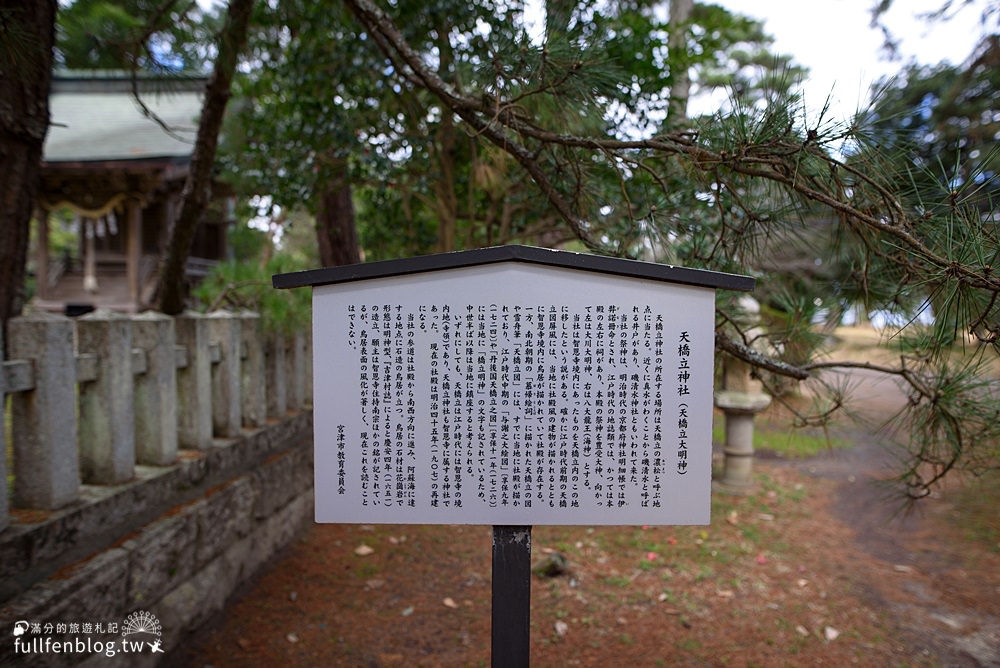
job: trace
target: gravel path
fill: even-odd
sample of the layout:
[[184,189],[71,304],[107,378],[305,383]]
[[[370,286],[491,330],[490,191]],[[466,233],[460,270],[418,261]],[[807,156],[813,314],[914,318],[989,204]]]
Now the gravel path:
[[853,426],[839,428],[837,436],[856,443],[855,447],[834,450],[817,458],[790,464],[810,475],[838,481],[835,495],[830,501],[832,514],[855,530],[856,549],[890,566],[897,578],[871,577],[869,592],[872,602],[885,610],[916,651],[928,657],[929,665],[960,666],[1000,666],[1000,581],[997,570],[996,550],[971,560],[960,542],[949,541],[941,530],[953,513],[948,488],[908,510],[892,482],[895,461],[890,434],[879,428],[906,403],[906,396],[893,379],[867,370],[851,371],[851,396],[860,418]]

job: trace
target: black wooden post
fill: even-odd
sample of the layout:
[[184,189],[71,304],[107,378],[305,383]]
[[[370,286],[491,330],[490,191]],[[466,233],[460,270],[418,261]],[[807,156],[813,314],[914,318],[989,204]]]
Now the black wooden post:
[[530,633],[531,540],[531,526],[494,525],[493,531],[492,576],[492,639],[491,643],[492,663],[493,668],[506,668],[527,667],[529,663]]

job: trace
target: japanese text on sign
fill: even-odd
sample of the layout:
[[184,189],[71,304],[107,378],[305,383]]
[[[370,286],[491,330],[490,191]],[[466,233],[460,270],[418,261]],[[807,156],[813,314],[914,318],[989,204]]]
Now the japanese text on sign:
[[[586,293],[556,301],[428,299],[425,292],[410,299],[339,299],[322,333],[318,323],[316,341],[333,350],[322,356],[317,348],[316,385],[329,383],[336,398],[329,407],[317,405],[317,433],[333,434],[328,448],[317,442],[317,509],[329,508],[335,521],[407,521],[416,513],[422,522],[501,522],[495,518],[530,518],[532,523],[658,523],[677,522],[678,505],[709,479],[712,339],[697,338],[698,329],[661,299],[585,299]],[[326,450],[332,452],[332,478],[320,472]]]

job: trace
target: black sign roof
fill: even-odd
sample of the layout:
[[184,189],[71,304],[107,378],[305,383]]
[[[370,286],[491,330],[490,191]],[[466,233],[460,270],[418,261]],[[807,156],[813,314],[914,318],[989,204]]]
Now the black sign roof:
[[700,287],[746,291],[753,289],[756,280],[751,277],[655,263],[519,245],[508,245],[487,248],[324,268],[274,275],[272,279],[274,288],[290,288],[326,285],[507,262],[516,262],[572,269]]

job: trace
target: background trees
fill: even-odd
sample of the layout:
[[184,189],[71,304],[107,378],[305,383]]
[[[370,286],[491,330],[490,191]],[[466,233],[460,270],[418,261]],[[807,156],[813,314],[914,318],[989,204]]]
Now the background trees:
[[[882,367],[908,385],[911,401],[904,416],[912,458],[902,475],[912,496],[927,494],[930,485],[955,467],[977,470],[996,466],[997,423],[995,383],[984,382],[987,356],[995,354],[1000,331],[999,280],[993,269],[998,251],[995,218],[953,188],[940,205],[901,194],[899,158],[875,141],[864,116],[839,123],[820,118],[809,123],[791,95],[775,89],[754,104],[736,100],[733,111],[687,129],[642,133],[629,139],[584,128],[563,128],[519,102],[521,89],[496,87],[489,94],[453,83],[411,45],[390,16],[370,0],[346,0],[349,6],[382,48],[388,67],[400,80],[427,89],[473,130],[515,160],[530,176],[573,234],[592,250],[628,255],[637,247],[627,232],[645,232],[647,247],[658,248],[651,235],[666,241],[683,264],[721,270],[760,271],[768,248],[792,238],[806,240],[816,227],[809,215],[825,209],[834,232],[815,257],[820,261],[833,259],[841,267],[833,290],[861,294],[869,304],[912,314],[911,304],[941,303],[931,329],[910,328],[897,366]],[[721,301],[716,347],[768,372],[799,379],[816,378],[818,371],[835,365],[801,357],[784,330],[766,342],[745,325],[738,308]],[[687,189],[706,202],[707,210],[677,218],[658,216],[653,197],[669,198],[674,192],[672,176],[678,169],[687,176]],[[601,215],[608,201],[591,197],[595,172],[618,176],[627,210],[623,235]],[[975,355],[951,355],[956,332],[977,332],[984,347]],[[566,86],[557,103],[584,116],[594,97],[574,97]],[[587,74],[581,57],[569,69],[579,83]],[[635,185],[642,186],[643,206],[636,207]],[[771,273],[759,273],[763,284],[773,279]],[[541,100],[551,91],[534,90]]]
[[[273,194],[276,202],[301,202],[316,214],[320,248],[335,246],[324,239],[351,239],[350,228],[355,221],[367,259],[508,242],[517,239],[550,245],[578,237],[539,195],[516,159],[468,127],[420,82],[407,80],[384,56],[376,40],[344,9],[289,2],[263,14],[250,73],[242,82],[240,110],[229,133],[226,168],[254,191]],[[768,40],[759,23],[731,15],[720,8],[696,5],[679,33],[692,48],[672,53],[666,48],[670,33],[663,5],[652,2],[619,3],[611,13],[603,3],[548,3],[549,18],[544,34],[528,35],[522,3],[478,4],[443,2],[398,2],[393,21],[415,54],[438,62],[437,73],[447,85],[466,87],[546,119],[570,132],[623,135],[658,127],[666,121],[672,79],[694,67],[696,87],[723,85],[718,73],[753,54],[763,63]],[[588,194],[615,237],[631,236],[628,206],[605,206],[620,199],[623,182],[613,164],[565,155],[558,162],[591,174]],[[349,187],[358,211],[322,205]],[[745,89],[749,97],[758,80],[747,73]],[[687,106],[675,93],[674,105]],[[338,263],[331,254],[323,262]]]
[[230,0],[223,27],[219,35],[217,51],[212,72],[206,85],[204,102],[188,175],[183,188],[181,208],[170,235],[159,269],[155,297],[159,310],[168,314],[179,314],[184,308],[186,296],[184,292],[184,270],[196,228],[210,200],[211,183],[220,131],[237,65],[246,44],[254,0]]
[[58,66],[71,69],[136,70],[185,73],[206,71],[217,53],[214,44],[214,35],[220,26],[220,17],[215,11],[203,9],[198,3],[157,0],[75,0],[59,10],[56,61]]
[[5,324],[7,320],[20,312],[23,305],[30,218],[35,204],[43,145],[48,127],[48,100],[55,32],[56,1],[48,0],[32,3],[9,2],[5,0],[0,3],[0,127],[0,323]]
[[909,195],[916,204],[930,204],[953,192],[958,196],[974,198],[982,211],[988,212],[1000,186],[996,180],[1000,167],[1000,118],[997,114],[996,92],[1000,86],[1000,36],[993,34],[985,37],[973,50],[965,63],[958,65],[944,63],[933,65],[910,64],[895,77],[879,83],[869,122],[870,135],[880,149],[900,164],[896,189]]
[[[910,318],[923,308],[934,308],[933,328],[907,328],[897,366],[885,367],[911,390],[910,428],[914,458],[904,475],[916,496],[949,469],[996,466],[995,390],[981,378],[1000,336],[997,230],[992,198],[996,185],[996,37],[989,34],[978,52],[959,68],[911,69],[896,83],[887,82],[873,110],[850,119],[808,118],[799,105],[793,81],[801,73],[788,58],[772,56],[762,26],[716,7],[683,1],[546,2],[544,25],[529,32],[524,4],[352,0],[336,3],[230,1],[222,41],[198,40],[190,3],[80,0],[64,13],[66,25],[92,26],[94,17],[110,17],[108,33],[96,40],[65,40],[64,62],[121,62],[167,70],[205,59],[217,74],[202,119],[204,149],[185,197],[186,213],[161,276],[185,253],[184,229],[197,217],[212,163],[212,147],[232,76],[239,101],[227,127],[223,164],[243,194],[267,196],[287,210],[302,207],[316,216],[317,245],[326,264],[516,241],[584,248],[597,252],[758,275],[762,298],[782,323],[761,336],[735,302],[719,299],[717,348],[754,365],[760,375],[825,381],[829,364],[815,359],[809,325],[855,301]],[[40,88],[23,108],[1,119],[3,151],[25,136],[40,146]],[[728,107],[708,117],[689,117],[689,95],[719,84],[731,88]],[[2,220],[14,250],[27,223],[23,207]],[[977,355],[951,355],[956,337],[971,332],[978,338]],[[3,279],[5,317],[15,312],[13,275]],[[52,19],[40,14],[22,25],[43,32]],[[181,305],[176,293],[159,304],[169,312]],[[4,45],[17,43],[8,20]],[[24,265],[15,251],[4,268]],[[824,394],[838,405],[837,387]]]

